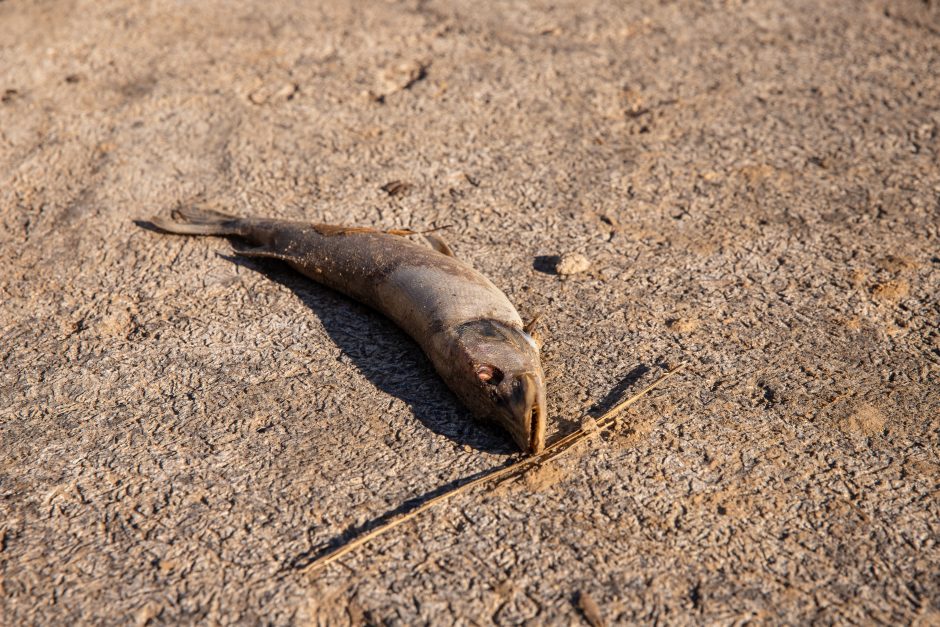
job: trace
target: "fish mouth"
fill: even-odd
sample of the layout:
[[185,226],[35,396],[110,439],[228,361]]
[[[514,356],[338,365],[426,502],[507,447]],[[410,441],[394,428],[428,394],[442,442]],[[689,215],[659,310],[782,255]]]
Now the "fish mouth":
[[541,405],[534,405],[530,414],[528,452],[534,455],[542,452],[544,448],[545,434],[545,425],[544,412]]
[[540,375],[531,373],[525,373],[517,376],[513,392],[509,399],[509,415],[504,423],[521,449],[526,453],[532,455],[539,454],[544,450],[545,438],[545,393],[544,384]]

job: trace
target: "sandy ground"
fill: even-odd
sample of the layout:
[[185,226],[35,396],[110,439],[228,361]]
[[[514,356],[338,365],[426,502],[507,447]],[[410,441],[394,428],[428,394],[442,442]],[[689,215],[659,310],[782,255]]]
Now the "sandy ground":
[[[932,0],[841,2],[376,1],[372,2],[76,2],[8,0],[0,3],[0,623],[204,623],[570,624],[585,620],[577,598],[584,593],[610,622],[940,623],[940,5]],[[235,212],[392,228],[449,224],[453,248],[507,292],[524,317],[543,312],[552,434],[571,432],[583,417],[686,360],[689,370],[632,408],[615,429],[571,455],[495,492],[465,494],[311,577],[293,567],[382,516],[515,455],[506,435],[471,420],[410,340],[383,318],[274,264],[235,260],[226,241],[164,237],[133,223],[200,194]],[[585,254],[591,270],[563,278],[553,273],[555,255]]]

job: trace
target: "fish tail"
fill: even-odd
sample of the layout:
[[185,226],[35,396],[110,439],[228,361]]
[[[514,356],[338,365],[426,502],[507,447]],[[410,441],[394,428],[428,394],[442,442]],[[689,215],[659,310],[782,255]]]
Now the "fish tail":
[[192,235],[241,235],[244,230],[244,221],[238,217],[211,209],[190,206],[176,208],[167,216],[155,216],[151,218],[151,223],[159,229],[169,233]]

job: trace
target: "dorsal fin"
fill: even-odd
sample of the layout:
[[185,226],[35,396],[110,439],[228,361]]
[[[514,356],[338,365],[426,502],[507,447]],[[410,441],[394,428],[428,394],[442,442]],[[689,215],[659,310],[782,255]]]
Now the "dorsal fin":
[[444,239],[439,236],[434,234],[434,232],[449,227],[449,226],[439,227],[424,231],[417,231],[410,229],[389,229],[383,232],[389,234],[401,236],[423,235],[432,248],[440,253],[448,256],[455,257],[453,250]]
[[326,237],[333,236],[356,233],[364,233],[377,232],[376,230],[368,227],[344,226],[321,224],[315,224],[311,226],[316,232]]
[[455,257],[454,252],[444,239],[435,234],[429,233],[424,235],[425,239],[429,242],[434,249],[443,254],[451,257]]

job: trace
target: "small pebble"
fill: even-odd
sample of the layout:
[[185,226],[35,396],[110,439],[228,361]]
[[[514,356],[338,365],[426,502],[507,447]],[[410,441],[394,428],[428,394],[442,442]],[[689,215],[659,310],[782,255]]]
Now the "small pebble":
[[415,83],[421,80],[426,76],[428,64],[417,61],[412,61],[385,68],[379,74],[379,82],[382,87],[382,95],[389,95],[409,88]]
[[584,255],[577,253],[566,253],[560,257],[555,269],[557,274],[562,275],[571,275],[584,272],[590,269],[590,262]]

